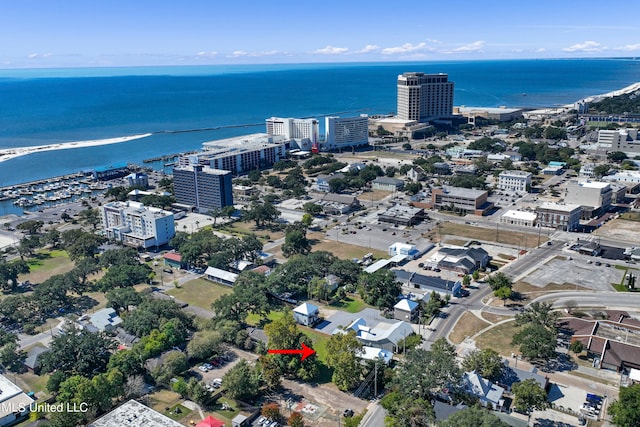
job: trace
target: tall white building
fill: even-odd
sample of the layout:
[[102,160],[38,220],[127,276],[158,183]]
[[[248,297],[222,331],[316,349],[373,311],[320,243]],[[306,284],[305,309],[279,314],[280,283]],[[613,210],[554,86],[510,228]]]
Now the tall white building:
[[409,72],[398,76],[397,83],[397,117],[404,120],[414,120],[422,122],[443,117],[451,116],[453,112],[454,82],[448,82],[448,75],[443,73],[435,74],[427,74],[420,72]]
[[598,146],[608,152],[616,151],[625,152],[629,157],[633,157],[638,153],[640,153],[640,141],[638,138],[638,129],[628,128],[627,129],[609,130],[598,130]]
[[531,186],[532,173],[518,170],[506,170],[499,173],[498,188],[501,190],[523,192],[527,192]]
[[266,131],[269,136],[283,136],[287,139],[293,140],[297,144],[299,149],[309,151],[313,145],[317,144],[319,139],[319,124],[318,120],[313,118],[305,119],[272,117],[266,120]]
[[589,180],[584,181],[572,180],[567,184],[565,198],[565,203],[581,205],[582,211],[582,215],[583,219],[588,219],[592,217],[597,216],[607,211],[611,204],[613,192],[609,183]]
[[325,118],[325,140],[322,148],[328,150],[334,150],[349,147],[359,146],[368,144],[368,116],[365,114],[355,117],[335,117],[331,116]]
[[101,214],[103,227],[108,238],[120,241],[127,245],[136,247],[147,248],[161,246],[168,243],[175,234],[174,218],[173,213],[152,207],[147,207],[141,203],[131,201],[127,202],[112,202],[101,206]]

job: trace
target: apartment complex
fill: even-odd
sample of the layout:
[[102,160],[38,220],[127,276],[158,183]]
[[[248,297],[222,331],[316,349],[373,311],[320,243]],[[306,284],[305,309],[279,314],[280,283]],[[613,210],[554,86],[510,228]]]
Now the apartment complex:
[[325,140],[322,145],[324,150],[339,150],[343,148],[347,148],[364,145],[368,145],[368,116],[365,114],[355,117],[337,117],[331,116],[325,118]]
[[319,123],[317,119],[311,118],[305,119],[272,117],[266,120],[266,131],[268,136],[282,136],[288,140],[294,140],[298,149],[309,151],[314,145],[318,144],[319,138]]
[[447,186],[440,187],[432,190],[432,203],[434,208],[441,209],[447,209],[469,213],[482,216],[486,214],[494,205],[487,200],[488,196],[487,191]]
[[177,202],[181,204],[191,206],[201,213],[207,213],[212,210],[221,208],[226,206],[233,205],[233,193],[231,172],[227,170],[214,169],[207,166],[196,164],[183,165],[174,168],[173,174],[174,178],[174,189]]
[[448,81],[448,75],[443,73],[435,74],[427,74],[420,72],[409,72],[398,76],[397,83],[397,115],[399,119],[406,120],[413,120],[422,122],[452,115],[453,109],[454,83]]
[[[196,156],[190,156],[180,159],[180,166],[192,164],[202,164],[207,165],[214,169],[219,169],[229,171],[233,174],[240,174],[253,170],[268,167],[280,160],[286,158],[287,151],[291,148],[292,141],[281,135],[270,136],[263,133],[259,133],[207,142],[203,143],[203,151]],[[192,159],[197,156],[197,161]]]
[[579,228],[582,208],[578,205],[571,205],[552,203],[548,202],[542,204],[536,208],[538,225],[542,227],[548,227],[568,231],[573,231]]
[[584,181],[572,180],[567,185],[564,199],[567,204],[576,204],[582,206],[582,219],[588,219],[600,215],[608,210],[611,204],[613,192],[609,183],[588,180]]
[[168,243],[175,234],[174,218],[173,213],[152,207],[147,207],[138,202],[128,201],[130,202],[113,202],[103,205],[100,209],[103,227],[108,238],[117,240],[127,245],[140,248],[158,247]]
[[531,172],[516,170],[505,170],[499,174],[498,185],[498,189],[505,191],[528,192],[531,186],[532,174]]

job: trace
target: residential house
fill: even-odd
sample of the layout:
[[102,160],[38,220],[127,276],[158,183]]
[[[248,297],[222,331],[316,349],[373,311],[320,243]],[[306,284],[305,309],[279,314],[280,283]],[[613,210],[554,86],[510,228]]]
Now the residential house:
[[424,264],[433,269],[437,268],[454,271],[464,274],[471,274],[478,269],[485,268],[489,262],[490,258],[488,252],[482,248],[472,247],[442,247],[430,258]]
[[39,373],[40,367],[40,356],[45,353],[50,351],[51,349],[39,343],[30,348],[23,363],[26,368],[31,372]]
[[505,365],[500,376],[496,381],[500,386],[504,387],[507,392],[511,392],[512,387],[516,383],[525,381],[531,379],[535,380],[542,389],[546,390],[549,383],[549,378],[538,373],[537,368],[533,367],[529,369],[522,369],[515,367],[511,367],[507,359],[503,359],[503,364]]
[[122,323],[122,320],[113,308],[105,308],[96,312],[89,317],[89,321],[91,325],[95,327],[99,332],[111,331],[115,329],[118,325]]
[[411,322],[415,321],[419,317],[420,311],[420,305],[416,302],[405,298],[398,301],[394,306],[394,319],[406,321]]
[[443,296],[449,295],[453,297],[463,297],[463,292],[461,280],[454,281],[450,280],[445,280],[439,277],[423,275],[421,274],[400,269],[394,269],[393,272],[397,281],[401,283],[404,286],[419,290],[429,294],[434,291]]
[[350,330],[355,331],[356,337],[363,345],[373,347],[397,353],[399,344],[407,337],[415,333],[409,323],[402,321],[391,322],[382,320],[377,323],[369,325],[364,318],[359,318],[355,320],[344,329],[337,329],[332,333],[345,333]]
[[419,166],[415,166],[413,167],[407,171],[406,175],[409,180],[413,182],[424,181],[426,178],[426,174],[423,168]]
[[477,398],[478,400],[483,406],[490,407],[496,410],[501,410],[503,407],[505,402],[503,396],[505,389],[484,378],[474,370],[470,372],[465,372],[462,379],[462,385],[465,392],[470,395]]
[[179,269],[187,269],[187,264],[182,261],[182,255],[176,252],[169,252],[163,255],[164,265],[168,267]]
[[295,321],[300,324],[306,326],[314,326],[320,320],[319,309],[318,307],[312,304],[308,303],[303,303],[293,309],[293,313]]
[[362,346],[360,352],[356,353],[356,357],[357,357],[363,360],[378,361],[382,361],[385,365],[389,365],[390,361],[391,361],[394,354],[390,351],[374,347]]
[[224,270],[213,267],[208,267],[204,274],[206,279],[221,284],[228,286],[233,286],[237,280],[238,274],[237,274]]
[[327,192],[331,192],[330,185],[330,181],[337,179],[343,179],[345,174],[339,173],[334,173],[329,175],[323,174],[318,175],[316,179],[316,185],[319,191]]

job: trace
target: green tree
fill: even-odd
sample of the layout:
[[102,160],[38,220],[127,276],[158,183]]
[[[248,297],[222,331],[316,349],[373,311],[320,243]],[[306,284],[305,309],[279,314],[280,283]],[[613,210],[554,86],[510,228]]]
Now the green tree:
[[539,324],[531,324],[513,336],[512,344],[517,344],[523,356],[529,359],[547,359],[552,358],[555,354],[555,350],[557,338],[557,332],[548,329]]
[[98,209],[93,209],[89,208],[78,212],[78,216],[83,223],[91,226],[95,230],[97,226],[101,221],[100,213],[99,213]]
[[618,400],[612,402],[609,408],[609,413],[613,424],[619,427],[637,426],[640,425],[640,384],[635,384],[629,387],[621,387]]
[[543,302],[534,302],[526,307],[524,311],[516,316],[516,324],[521,325],[538,324],[550,330],[555,330],[557,320],[559,316],[558,312],[553,310],[552,304]]
[[3,291],[8,292],[14,291],[17,287],[18,283],[18,276],[21,274],[26,274],[30,272],[29,266],[24,260],[15,260],[7,263],[4,258],[0,258],[0,287]]
[[142,301],[142,297],[132,286],[127,288],[119,288],[113,289],[107,292],[106,295],[108,305],[118,312],[122,310],[129,312],[129,306],[138,306]]
[[311,243],[306,236],[306,231],[301,227],[289,226],[285,235],[285,241],[282,247],[282,252],[285,257],[289,257],[295,254],[306,254],[310,252],[311,248]]
[[446,420],[437,422],[437,427],[508,427],[508,425],[502,421],[495,415],[491,412],[477,406],[472,406],[450,415]]
[[393,272],[384,268],[373,273],[362,273],[359,279],[358,286],[360,295],[367,304],[374,305],[380,308],[390,309],[396,304],[398,297],[401,293],[401,285],[397,281]]
[[201,331],[195,333],[189,342],[186,350],[190,358],[200,360],[204,360],[215,354],[220,353],[223,349],[223,342],[221,334],[217,331],[209,330]]
[[309,202],[308,202],[303,205],[303,208],[304,212],[313,215],[317,215],[322,214],[323,210],[322,206],[315,203]]
[[584,346],[581,341],[576,340],[570,343],[569,350],[576,354],[578,354],[582,353],[583,350],[584,352]]
[[24,351],[19,348],[17,342],[10,342],[0,347],[0,363],[8,370],[12,372],[19,373],[24,369],[23,365],[27,355]]
[[280,216],[280,212],[270,203],[267,202],[263,203],[256,202],[252,202],[249,208],[243,211],[243,221],[254,221],[257,227],[259,228],[268,223],[272,223]]
[[607,158],[611,161],[618,163],[619,163],[628,158],[626,154],[624,152],[618,151],[613,151],[615,152],[610,152],[607,154]]
[[504,367],[501,356],[495,351],[491,349],[484,349],[482,350],[475,350],[467,354],[463,359],[462,366],[466,371],[475,371],[483,377],[492,381],[496,381],[501,375]]
[[304,427],[304,419],[301,413],[299,412],[292,412],[289,418],[288,419],[288,426],[293,427]]
[[259,394],[259,390],[260,384],[258,372],[243,359],[242,359],[223,376],[223,384],[229,396],[234,399],[244,400],[251,400]]
[[498,289],[503,287],[512,288],[513,284],[511,280],[507,275],[502,272],[498,272],[488,277],[487,282],[491,289],[495,291]]
[[21,223],[16,226],[16,229],[27,232],[30,236],[31,235],[39,234],[41,230],[44,225],[44,222],[37,220],[28,220]]
[[356,356],[362,349],[362,345],[355,336],[355,331],[351,330],[346,334],[338,333],[332,335],[326,345],[327,352],[326,365],[333,369],[332,382],[341,390],[346,391],[355,388],[359,383],[361,379],[361,368],[360,359]]
[[537,383],[535,379],[528,379],[513,385],[513,392],[515,396],[513,403],[516,410],[526,413],[530,417],[533,410],[545,410],[549,405],[547,401],[547,395],[545,390]]
[[506,300],[507,299],[511,298],[511,297],[513,293],[512,289],[509,287],[500,287],[494,291],[494,296],[503,300],[503,305],[505,304]]

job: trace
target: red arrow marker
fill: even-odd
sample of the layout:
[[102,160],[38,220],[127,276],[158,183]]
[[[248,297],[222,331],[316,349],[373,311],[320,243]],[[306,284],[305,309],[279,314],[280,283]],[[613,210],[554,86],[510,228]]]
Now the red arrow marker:
[[308,357],[316,353],[313,349],[309,347],[302,343],[302,349],[298,350],[294,349],[284,349],[268,350],[268,353],[275,354],[301,354],[301,361],[304,361]]

